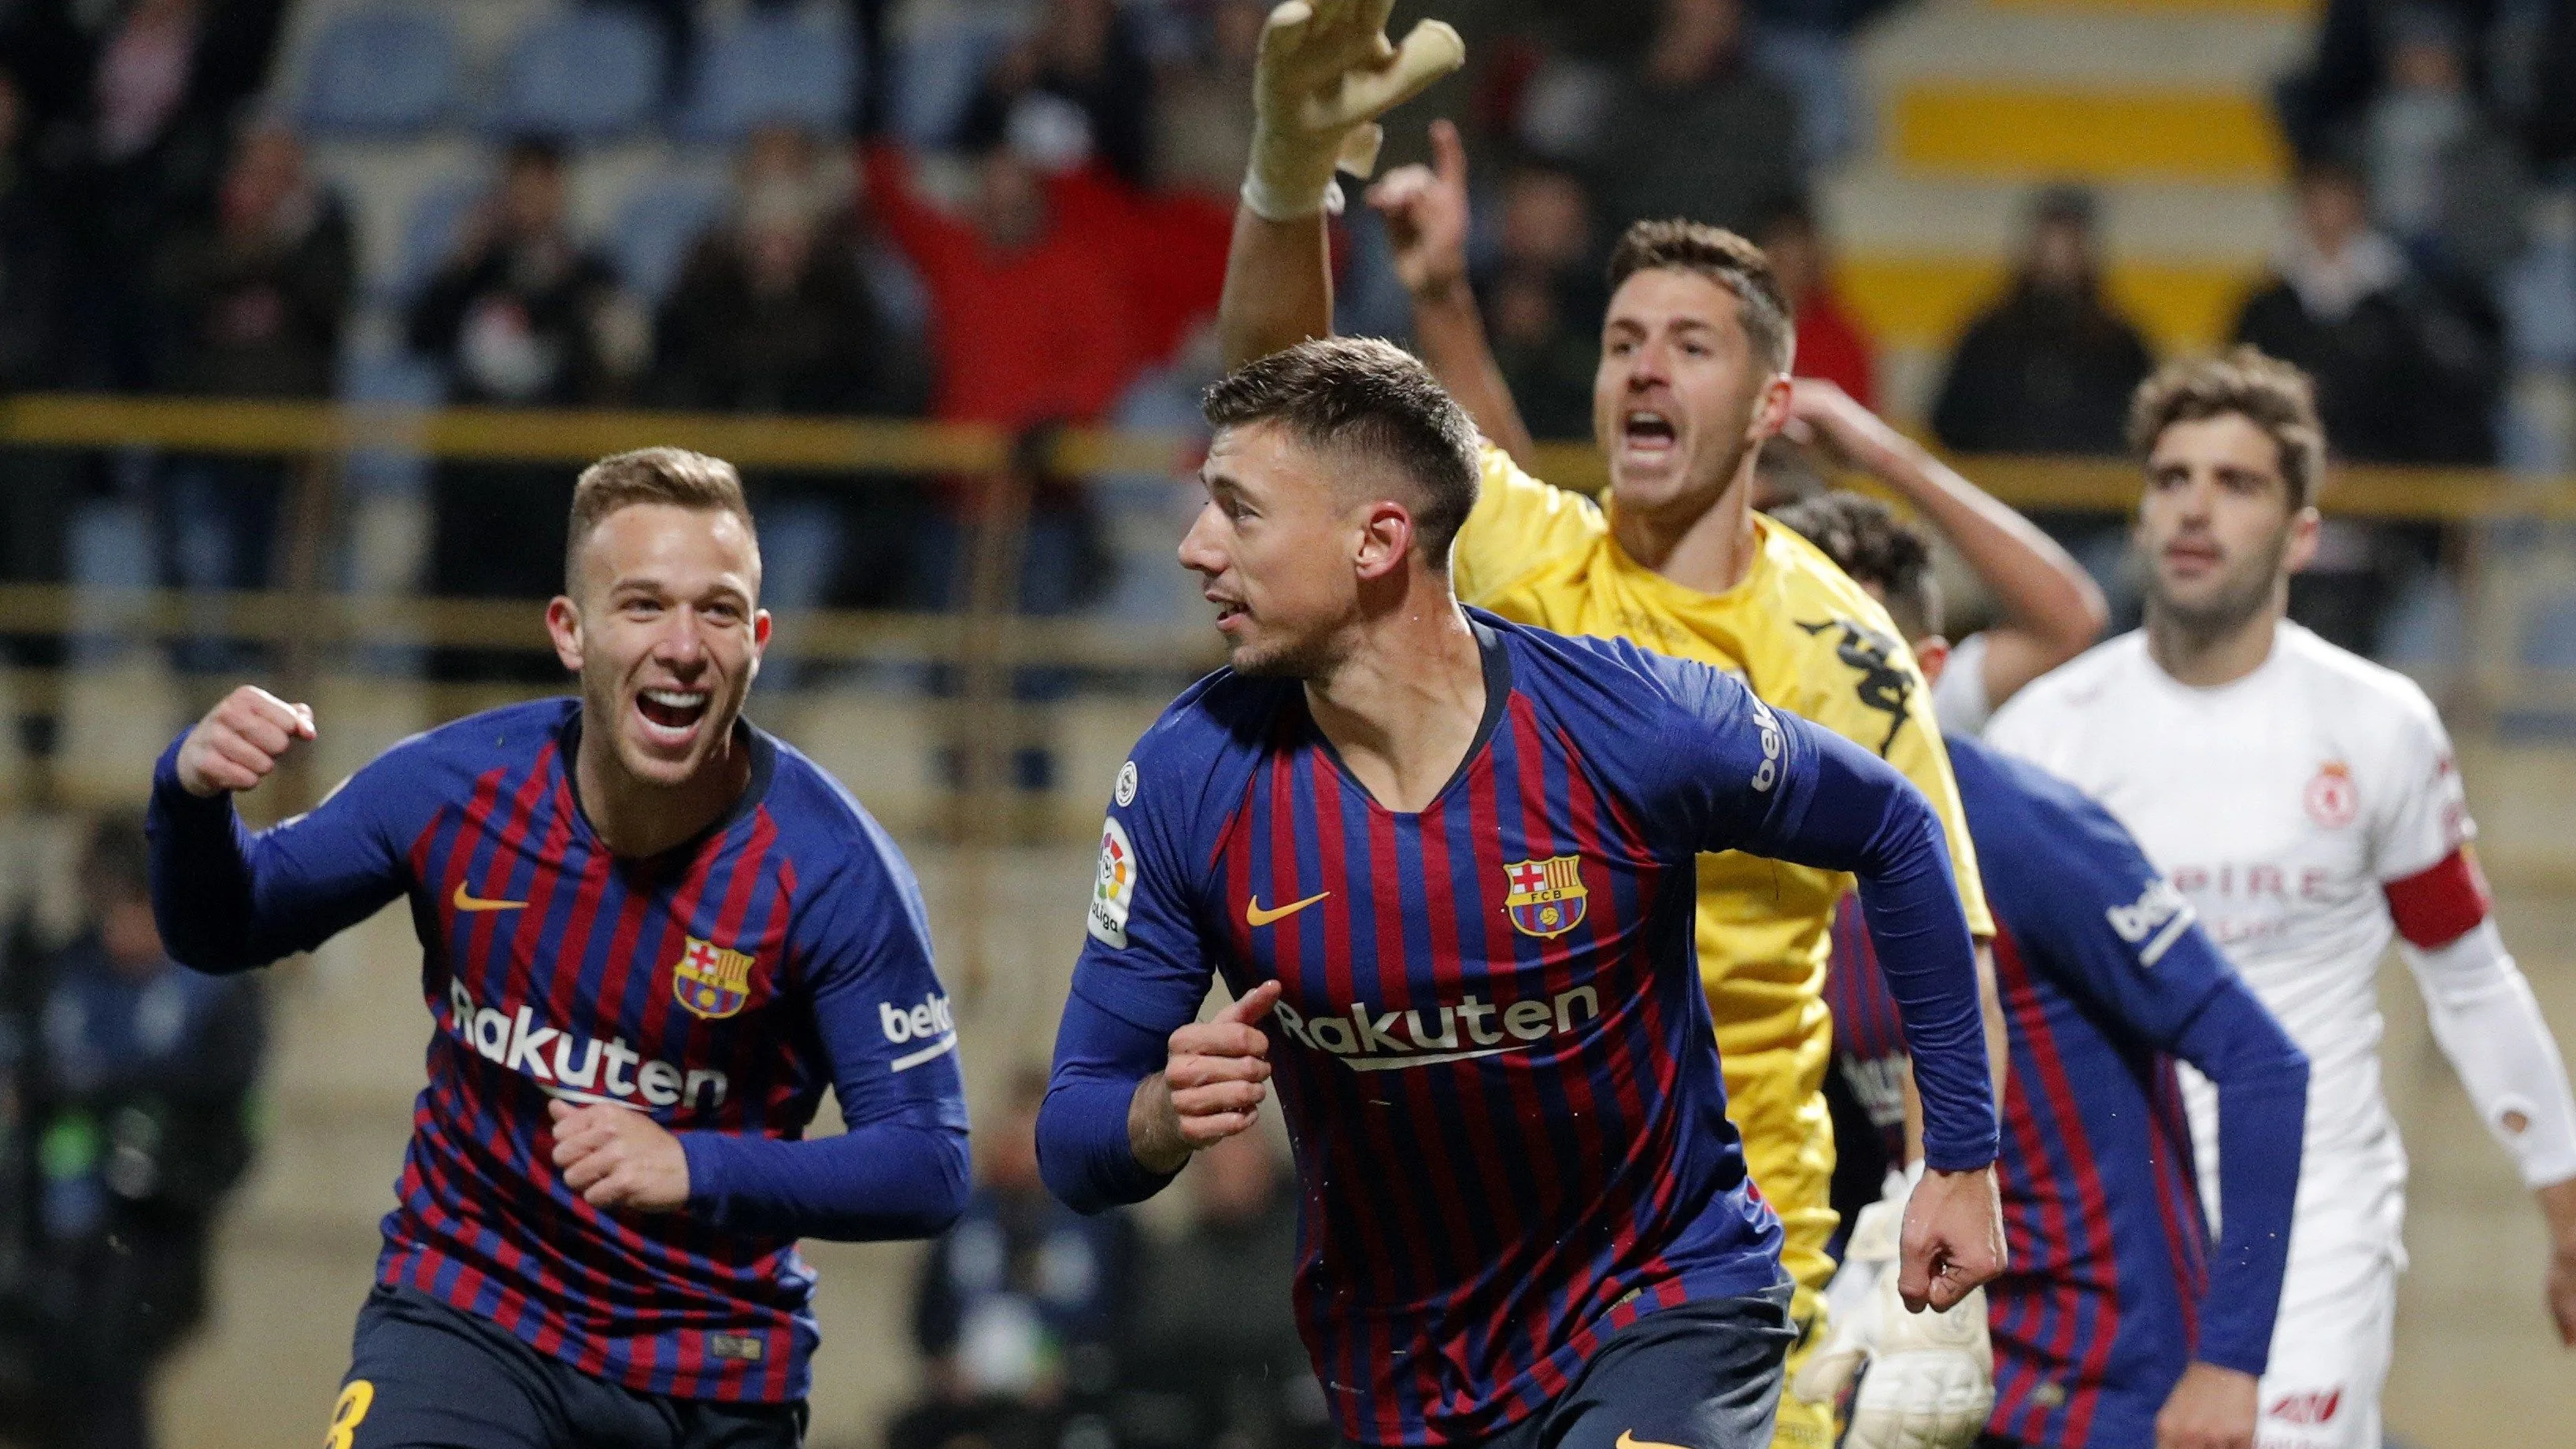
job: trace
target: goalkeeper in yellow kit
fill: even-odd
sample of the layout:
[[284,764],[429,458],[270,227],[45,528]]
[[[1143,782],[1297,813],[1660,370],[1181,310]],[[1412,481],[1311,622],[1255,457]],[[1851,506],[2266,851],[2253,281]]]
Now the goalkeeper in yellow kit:
[[[1567,632],[1614,636],[1739,673],[1758,695],[1881,753],[1928,795],[1944,824],[1969,921],[1982,940],[1992,934],[1960,803],[1922,676],[1881,606],[1811,545],[1750,509],[1756,453],[1789,419],[1791,318],[1761,252],[1733,234],[1685,222],[1640,222],[1616,249],[1593,415],[1613,483],[1606,505],[1538,482],[1512,460],[1531,456],[1526,433],[1490,353],[1465,279],[1466,165],[1453,128],[1435,125],[1436,169],[1406,168],[1368,197],[1387,216],[1399,270],[1413,297],[1420,352],[1486,435],[1482,494],[1456,544],[1451,573],[1459,598],[1516,620]],[[1850,877],[1727,853],[1700,861],[1699,959],[1719,1038],[1729,1103],[1757,1184],[1785,1222],[1784,1264],[1799,1284],[1791,1374],[1820,1341],[1834,1148],[1822,1087],[1831,1031],[1821,992],[1830,919]],[[1464,56],[1449,28],[1427,21],[1397,47],[1385,41],[1380,0],[1295,0],[1274,12],[1262,46],[1254,154],[1234,233],[1219,328],[1229,367],[1330,331],[1331,289],[1324,215],[1340,203],[1334,166],[1365,175],[1379,139],[1375,119]],[[1984,1388],[1982,1322],[1929,1376],[1941,1418],[1972,1436],[1984,1413],[1956,1399]],[[1777,1422],[1778,1449],[1827,1449],[1835,1440],[1832,1408],[1787,1397]],[[1952,1442],[1956,1429],[1913,1442]]]

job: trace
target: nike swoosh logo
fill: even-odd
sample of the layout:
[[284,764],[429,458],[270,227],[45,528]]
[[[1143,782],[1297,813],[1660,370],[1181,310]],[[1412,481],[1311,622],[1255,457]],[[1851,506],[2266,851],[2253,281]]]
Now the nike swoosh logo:
[[1257,896],[1247,902],[1245,917],[1247,925],[1255,928],[1270,924],[1325,899],[1332,892],[1326,891],[1267,911],[1259,905]]
[[529,902],[512,900],[480,898],[469,894],[461,883],[452,896],[452,906],[461,913],[476,913],[524,908]]
[[1633,1431],[1623,1431],[1613,1449],[1686,1449],[1686,1447],[1657,1441],[1638,1440],[1633,1437]]

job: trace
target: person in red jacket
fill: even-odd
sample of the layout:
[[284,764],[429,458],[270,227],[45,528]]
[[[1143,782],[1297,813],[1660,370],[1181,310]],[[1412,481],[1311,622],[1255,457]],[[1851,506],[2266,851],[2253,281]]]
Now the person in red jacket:
[[1125,257],[1134,241],[1129,204],[1115,182],[1083,165],[1052,176],[1041,173],[1010,144],[994,145],[973,159],[973,190],[962,215],[943,211],[916,192],[908,159],[898,147],[880,140],[864,150],[869,201],[882,224],[919,273],[929,295],[936,368],[932,410],[937,419],[1021,428],[1048,421],[1090,421],[1103,414],[1143,362]]
[[1798,375],[1832,381],[1865,407],[1875,408],[1875,344],[1858,321],[1850,315],[1832,283],[1830,256],[1813,210],[1804,199],[1790,199],[1773,208],[1759,226],[1756,238],[1793,305],[1795,328],[1795,369]]

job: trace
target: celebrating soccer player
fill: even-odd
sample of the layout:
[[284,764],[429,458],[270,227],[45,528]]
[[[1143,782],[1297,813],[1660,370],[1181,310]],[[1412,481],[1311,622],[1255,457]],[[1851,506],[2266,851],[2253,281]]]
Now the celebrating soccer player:
[[[2377,965],[2393,934],[2422,991],[2435,1032],[2483,1119],[2536,1190],[2557,1245],[2546,1290],[2561,1336],[2576,1344],[2576,1115],[2562,1062],[2533,996],[2492,922],[2459,773],[2439,714],[2412,681],[2330,645],[2285,617],[2288,581],[2315,553],[2325,446],[2308,379],[2294,367],[2242,348],[2226,357],[2171,364],[2139,388],[2130,429],[2147,474],[2134,535],[2145,565],[2146,623],[2025,689],[1992,723],[1988,741],[2065,777],[2101,802],[2131,831],[2313,1063],[2295,1231],[2261,1402],[2261,1444],[2289,1449],[2358,1449],[2380,1443],[2379,1394],[2389,1364],[2406,1161],[2379,1084]],[[2213,1139],[2206,1086],[2189,1084],[2187,1095],[2204,1164],[2215,1153],[2225,1182],[2234,1138]]]
[[[1724,672],[1613,641],[1567,638],[1461,608],[1449,584],[1450,547],[1479,490],[1475,430],[1419,362],[1382,341],[1332,338],[1241,367],[1208,394],[1207,501],[1181,546],[1229,641],[1231,666],[1192,688],[1147,733],[1118,777],[1039,1140],[1054,1190],[1086,1210],[1148,1197],[1200,1147],[1247,1128],[1276,1080],[1307,1203],[1296,1304],[1339,1431],[1354,1442],[1602,1449],[1756,1449],[1769,1441],[1792,1330],[1779,1222],[1747,1178],[1693,957],[1702,853],[1731,850],[1853,873],[1915,1056],[1930,1170],[1908,1207],[1900,1291],[1910,1308],[1953,1306],[2001,1265],[1989,1072],[1972,948],[1935,815],[1918,791],[1872,753],[1766,705]],[[1216,970],[1236,999],[1214,1022],[1192,1024]]]
[[[1734,672],[1766,703],[1810,718],[1878,754],[1922,789],[1940,817],[1972,931],[1992,935],[1975,861],[1925,682],[1881,607],[1806,543],[1751,510],[1759,446],[1790,420],[1792,328],[1786,301],[1761,252],[1736,234],[1684,221],[1639,222],[1613,252],[1593,415],[1612,481],[1606,506],[1524,474],[1505,449],[1527,450],[1526,434],[1486,343],[1465,275],[1466,163],[1453,127],[1433,129],[1437,167],[1398,170],[1369,192],[1387,220],[1425,358],[1493,445],[1481,452],[1482,492],[1456,543],[1453,580],[1460,599],[1525,624],[1618,638]],[[1783,1220],[1801,1338],[1791,1366],[1820,1339],[1823,1287],[1831,1274],[1833,1136],[1823,1089],[1831,1032],[1821,995],[1830,920],[1851,879],[1833,871],[1727,854],[1700,863],[1699,961],[1752,1176]],[[1299,191],[1248,183],[1234,233],[1219,331],[1232,364],[1332,330],[1323,176]],[[1836,1429],[1830,1409],[1796,1400],[1782,1404],[1777,1437],[1782,1449],[1829,1449]],[[1970,1368],[1973,1351],[1943,1369]]]
[[[245,685],[219,704],[160,759],[151,801],[155,913],[175,957],[204,971],[243,971],[315,944],[405,897],[423,948],[422,989],[437,1026],[394,1211],[328,1438],[335,1449],[524,1449],[615,1441],[673,1448],[796,1445],[817,1333],[797,1238],[926,1237],[953,1221],[966,1195],[965,1123],[953,1018],[936,975],[918,885],[891,840],[835,780],[740,716],[769,633],[753,522],[730,464],[661,447],[605,458],[581,474],[572,508],[565,594],[547,606],[547,627],[581,694],[481,713],[395,745],[306,815],[253,835],[230,804],[317,729],[313,711]],[[828,1083],[848,1131],[800,1142]]]
[[[2160,1449],[2254,1449],[2258,1380],[2267,1359],[2290,1236],[2307,1063],[2196,922],[2193,910],[2101,807],[2046,773],[1954,732],[1949,742],[1999,927],[1995,955],[2012,1053],[1998,1167],[2013,1271],[1988,1289],[1996,1388],[1988,1448],[2156,1445]],[[1926,542],[1875,500],[1837,492],[1781,509],[1778,515],[1884,600],[1935,684],[1956,661],[1942,632],[1942,602]],[[1838,919],[1829,985],[1840,1069],[1873,1085],[1902,1078],[1904,1046],[1865,929]],[[1903,1350],[1903,1328],[1861,1284],[1893,1255],[1891,1203],[1866,1209],[1833,1295],[1861,1302],[1811,1366],[1811,1392],[1829,1390],[1864,1358]],[[2222,1145],[2219,1199],[2225,1235],[2214,1244],[2203,1217],[2174,1057],[2199,1069],[2216,1085]],[[1865,1379],[1846,1446],[1899,1442],[1866,1420],[1880,1410]]]

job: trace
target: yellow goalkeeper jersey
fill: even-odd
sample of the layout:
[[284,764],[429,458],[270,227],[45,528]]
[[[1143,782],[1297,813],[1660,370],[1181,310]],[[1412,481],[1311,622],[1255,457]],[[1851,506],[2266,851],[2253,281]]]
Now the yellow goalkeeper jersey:
[[[1982,939],[1993,934],[1962,806],[1924,681],[1883,607],[1817,549],[1786,527],[1756,515],[1758,547],[1746,578],[1725,593],[1707,594],[1672,582],[1630,558],[1615,541],[1603,506],[1532,478],[1491,445],[1482,454],[1482,494],[1457,540],[1451,569],[1461,599],[1514,620],[1572,634],[1611,636],[1729,670],[1772,705],[1789,709],[1883,756],[1923,790],[1942,819],[1969,924]],[[1700,859],[1697,942],[1703,982],[1716,1024],[1730,1106],[1757,1184],[1784,1218],[1786,1266],[1806,1289],[1819,1290],[1830,1272],[1832,1135],[1821,1089],[1832,1037],[1822,990],[1832,912],[1853,883],[1851,876],[1729,852]]]

